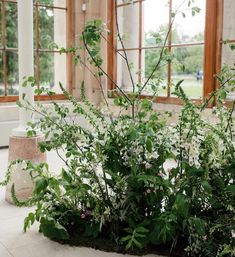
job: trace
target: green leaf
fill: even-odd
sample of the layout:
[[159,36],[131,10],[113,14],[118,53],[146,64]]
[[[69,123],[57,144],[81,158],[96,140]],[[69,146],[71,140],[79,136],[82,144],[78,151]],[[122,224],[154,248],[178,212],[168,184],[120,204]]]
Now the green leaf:
[[144,99],[141,104],[142,105],[142,109],[143,109],[147,111],[148,111],[152,109],[152,101],[148,100],[149,99]]
[[186,196],[181,194],[178,194],[176,197],[175,204],[174,202],[173,208],[176,212],[177,215],[182,218],[186,218],[188,216],[189,208],[189,204]]
[[222,98],[223,100],[226,99],[227,95],[226,91],[225,90],[221,90],[220,93],[221,100]]
[[226,188],[226,189],[228,192],[233,194],[234,196],[235,192],[235,185],[228,185]]
[[124,242],[129,240],[133,237],[131,235],[127,235],[127,236],[121,238],[121,242]]
[[38,179],[35,184],[35,186],[34,193],[37,194],[42,193],[40,192],[45,191],[48,185],[48,181],[44,178],[40,178],[42,179]]
[[32,225],[33,225],[33,224],[35,220],[35,214],[33,213],[29,213],[28,215],[24,220],[24,232],[26,232],[28,228]]
[[64,240],[69,239],[69,235],[66,229],[59,223],[53,220],[42,218],[40,221],[41,223],[39,228],[40,232],[41,232],[47,237],[51,239]]
[[22,103],[18,100],[19,101],[16,101],[17,106],[21,108],[23,107]]
[[149,230],[142,226],[138,227],[134,230],[136,230],[136,232],[144,233],[148,233],[149,231]]
[[209,181],[202,181],[201,185],[202,183],[202,186],[207,193],[210,194],[212,193],[212,188],[208,182]]
[[153,144],[151,139],[148,137],[146,141],[146,147],[147,151],[151,153],[153,148]]
[[198,234],[202,236],[205,235],[205,230],[206,222],[203,220],[199,218],[195,217],[194,217],[190,219],[191,224],[192,223]]
[[142,248],[142,244],[138,241],[136,240],[138,239],[134,238],[132,239],[134,243],[137,247],[141,249]]
[[70,174],[66,171],[65,172],[64,168],[62,168],[62,178],[64,179],[69,183],[73,182],[72,181],[72,178]]

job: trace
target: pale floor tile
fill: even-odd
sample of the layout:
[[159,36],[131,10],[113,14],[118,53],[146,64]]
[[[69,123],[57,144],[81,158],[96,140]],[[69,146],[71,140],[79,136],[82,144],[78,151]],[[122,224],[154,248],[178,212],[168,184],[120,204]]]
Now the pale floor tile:
[[[32,257],[30,256],[37,257],[45,256],[48,257],[101,257],[134,257],[134,256],[118,254],[116,253],[103,252],[101,251],[83,247],[72,247],[65,245],[61,245],[57,243],[47,240],[48,241],[43,241],[37,244],[32,245],[25,247],[19,247],[9,251],[15,256],[13,257]],[[153,257],[159,257],[161,256],[151,255]]]
[[8,149],[0,149],[0,181],[2,181],[3,180],[7,169],[8,157]]
[[13,255],[11,255],[7,249],[2,245],[1,244],[0,242],[0,256],[3,257],[13,257]]

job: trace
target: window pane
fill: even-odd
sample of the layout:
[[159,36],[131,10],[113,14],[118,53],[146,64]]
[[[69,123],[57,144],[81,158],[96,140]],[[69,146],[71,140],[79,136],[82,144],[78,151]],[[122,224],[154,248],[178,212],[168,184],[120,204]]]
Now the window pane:
[[[128,91],[132,91],[132,85],[126,63],[124,59],[119,55],[117,55],[117,84],[125,90]],[[132,74],[135,85],[138,83],[138,51],[133,51],[135,50],[131,51],[127,51],[127,54],[128,58],[131,68],[131,74]],[[123,54],[122,51],[121,54]]]
[[[162,62],[157,69],[153,75],[151,80],[150,80],[143,93],[146,94],[151,94],[151,95],[156,91],[157,91],[157,95],[162,96],[167,96],[167,82],[168,66],[167,62]],[[159,59],[161,49],[146,49],[148,50],[144,50],[144,63],[142,60],[142,67],[144,67],[144,71],[145,78],[143,78],[143,84],[149,77],[156,65]]]
[[[206,0],[195,1],[195,3],[192,3],[190,7],[188,7],[188,1],[177,0],[173,0],[173,11],[174,13],[178,13],[175,18],[172,29],[172,43],[176,43],[199,42],[203,42],[204,40],[205,23],[206,11]],[[199,13],[192,11],[194,10],[191,9],[195,7],[200,8],[200,12]]]
[[[51,6],[66,8],[66,0],[38,0],[38,4],[42,5]],[[34,0],[34,4],[36,1],[37,0]]]
[[40,36],[39,44],[41,49],[48,49],[50,45],[54,42],[58,44],[60,46],[66,47],[66,12],[65,10],[57,9],[49,9],[44,7],[40,7],[39,10],[39,38]]
[[17,48],[18,44],[18,39],[17,32],[18,34],[17,25],[17,4],[13,3],[5,3],[5,8],[6,26],[6,43],[8,47],[10,47]]
[[224,13],[223,30],[223,39],[226,40],[228,39],[233,40],[231,39],[235,40],[235,1],[228,0],[224,0]]
[[18,53],[16,52],[7,51],[6,53],[7,69],[7,82],[8,86],[7,87],[8,91],[8,95],[18,95],[19,91],[18,71]]
[[159,42],[159,37],[163,42],[165,38],[168,30],[169,18],[169,1],[167,0],[155,1],[157,0],[147,0],[143,2],[143,31],[144,29],[143,35],[145,36],[143,44],[147,46],[154,45],[158,45],[163,43]]
[[51,53],[45,52],[40,54],[40,85],[53,91],[60,94],[62,93],[59,87],[59,82],[61,82],[65,88],[66,86],[67,73],[66,70],[66,56],[65,54],[61,55],[58,53]]
[[[190,47],[173,48],[172,51],[174,58],[171,65],[171,80],[174,85],[181,80],[185,81],[181,84],[183,89],[188,97],[197,99],[198,98],[202,98],[203,88],[203,75],[204,77],[203,68],[203,46],[194,46]],[[174,91],[172,87],[172,92]]]
[[[232,51],[229,46],[229,44],[226,44],[222,46],[222,66],[226,64],[227,65],[232,66],[230,67],[234,67],[235,61],[235,51]],[[229,100],[234,100],[235,98],[235,92],[230,92],[227,98]],[[231,86],[230,89],[228,86],[228,90],[232,91],[231,90]]]
[[[0,48],[2,45],[2,16],[0,16]],[[0,13],[2,13],[2,4],[0,1]]]
[[4,91],[4,86],[3,75],[4,77],[3,72],[3,53],[4,52],[0,51],[0,96],[3,96],[5,92],[4,93],[5,89]]
[[[127,6],[119,7],[117,10],[119,28],[121,37],[122,37],[125,48],[135,48],[139,46],[139,4],[132,4]],[[122,47],[118,39],[118,49],[122,48]]]

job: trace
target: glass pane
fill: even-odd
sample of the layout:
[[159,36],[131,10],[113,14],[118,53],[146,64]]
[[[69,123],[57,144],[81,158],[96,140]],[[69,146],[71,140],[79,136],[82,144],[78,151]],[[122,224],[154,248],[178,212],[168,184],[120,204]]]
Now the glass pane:
[[[116,0],[117,3],[117,5],[126,4],[131,3],[131,1],[129,0]],[[115,0],[114,0],[114,1],[115,1]]]
[[40,85],[53,91],[60,94],[62,93],[59,87],[59,83],[60,81],[65,88],[66,86],[67,73],[66,68],[66,55],[64,54],[60,55],[59,53],[49,53],[45,52],[40,54]]
[[48,49],[53,42],[54,42],[60,46],[66,47],[66,12],[65,10],[57,9],[49,9],[44,7],[40,7],[39,10],[39,38],[40,36],[39,44],[41,49]]
[[7,73],[8,95],[18,95],[19,91],[18,70],[18,53],[16,52],[7,51],[6,53],[7,69]]
[[169,22],[169,1],[167,0],[155,1],[157,0],[147,0],[143,2],[143,30],[144,40],[143,44],[147,46],[156,45],[161,45],[165,38],[167,34]]
[[[122,88],[127,91],[132,91],[133,88],[132,85],[130,77],[125,60],[119,55],[117,55],[117,84]],[[138,83],[138,51],[133,51],[127,51],[127,55],[131,68],[131,74],[132,74],[135,85]]]
[[17,32],[18,34],[17,25],[17,4],[15,3],[5,3],[5,7],[6,23],[6,43],[8,47],[18,48],[17,47],[18,43],[18,39]]
[[[48,6],[52,6],[66,8],[66,0],[38,0],[38,4]],[[36,3],[36,0],[34,0],[34,3]]]
[[224,0],[224,13],[223,30],[223,38],[224,40],[231,39],[235,40],[235,1],[228,0]]
[[[2,45],[2,20],[0,15],[0,48]],[[0,1],[0,13],[2,13],[2,4]]]
[[5,92],[3,91],[5,91],[4,88],[3,72],[3,53],[4,52],[0,51],[0,96],[3,96]]
[[[232,67],[234,67],[235,59],[235,51],[232,51],[229,46],[229,44],[226,44],[222,46],[222,65],[228,65]],[[230,92],[228,95],[227,99],[230,100],[234,100],[235,98],[235,90],[234,92]],[[231,87],[226,88],[231,91]]]
[[[188,5],[188,1],[176,0],[172,0],[173,6],[173,12],[178,14],[175,17],[173,24],[172,31],[172,43],[177,43],[198,42],[203,42],[204,40],[205,20],[206,0],[195,1],[189,8]],[[195,12],[195,14],[192,10],[193,7],[201,8],[199,13]]]
[[[183,89],[188,97],[197,99],[202,98],[203,90],[203,78],[204,74],[203,69],[203,58],[204,46],[194,46],[190,47],[173,48],[172,51],[174,58],[171,65],[171,81],[174,85],[181,80],[185,80],[181,85]],[[172,93],[174,90],[172,87]]]
[[[120,34],[122,38],[125,48],[135,48],[139,46],[139,4],[131,4],[133,5],[129,5],[121,7],[120,6],[117,10],[118,14],[118,22],[119,26]],[[118,42],[118,49],[122,48],[121,44],[117,38]]]
[[235,61],[235,50],[232,51],[229,46],[229,44],[224,44],[222,47],[222,65],[226,64],[232,66],[234,65]]
[[[168,66],[167,62],[161,62],[158,68],[153,75],[152,79],[150,80],[143,93],[146,94],[150,94],[152,95],[156,91],[158,96],[167,96],[167,82],[168,70]],[[144,72],[145,78],[143,78],[143,83],[147,80],[155,67],[159,59],[160,51],[160,49],[148,49],[144,51],[144,63],[142,60],[142,67],[145,67],[145,74]]]

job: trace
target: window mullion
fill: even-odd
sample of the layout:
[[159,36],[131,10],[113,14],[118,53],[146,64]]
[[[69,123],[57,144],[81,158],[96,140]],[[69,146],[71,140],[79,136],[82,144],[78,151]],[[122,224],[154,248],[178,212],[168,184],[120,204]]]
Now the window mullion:
[[39,90],[40,84],[40,66],[39,49],[39,18],[39,9],[38,0],[36,0],[35,9],[35,43],[36,51],[35,55],[36,67],[36,81],[37,87]]
[[142,49],[143,35],[142,30],[143,32],[143,1],[141,0],[139,2],[139,48],[138,52],[139,56],[138,65],[138,82],[141,83],[141,79],[142,75],[140,71],[142,70]]
[[216,89],[216,81],[214,77],[214,74],[216,74],[216,50],[217,28],[218,30],[217,25],[218,16],[217,18],[218,8],[218,1],[216,0],[207,0],[206,3],[206,18],[205,33],[204,64],[204,71],[205,75],[204,82],[204,91],[203,95],[204,99],[209,97],[212,92]]
[[[169,3],[169,17],[168,30],[170,30],[169,36],[168,39],[168,49],[169,53],[171,53],[172,37],[172,0],[170,0]],[[167,84],[167,97],[170,97],[171,93],[171,87],[170,89],[171,81],[171,64],[169,61],[168,65],[168,69]]]
[[6,51],[6,23],[5,6],[5,1],[2,1],[2,29],[2,38],[3,56],[3,73],[4,91],[4,95],[6,96],[8,95],[7,74],[7,68]]

